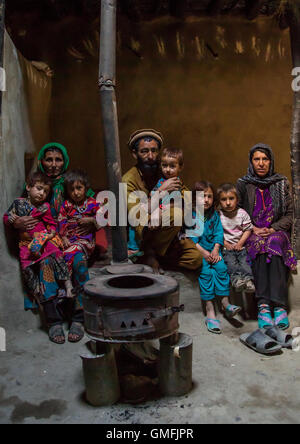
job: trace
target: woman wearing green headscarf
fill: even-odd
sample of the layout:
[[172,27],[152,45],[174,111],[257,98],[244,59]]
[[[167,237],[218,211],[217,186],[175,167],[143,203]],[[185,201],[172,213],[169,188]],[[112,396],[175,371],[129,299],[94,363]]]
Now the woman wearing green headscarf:
[[38,169],[44,173],[52,179],[52,186],[51,207],[52,214],[55,219],[57,218],[64,198],[64,173],[66,172],[69,165],[69,157],[66,148],[62,144],[56,143],[49,143],[42,148],[39,153],[38,158]]
[[[52,179],[52,184],[53,190],[50,199],[51,212],[56,221],[62,204],[65,198],[64,179],[64,174],[67,170],[69,165],[69,157],[66,148],[62,145],[58,143],[48,143],[39,151],[37,169],[45,174]],[[65,339],[62,325],[66,313],[71,319],[71,327],[69,333],[69,342],[77,342],[82,338],[84,333],[83,328],[83,315],[81,294],[79,289],[79,293],[74,300],[66,301],[68,306],[64,308],[57,298],[44,305],[44,310],[48,324],[52,326],[52,330],[49,334],[50,339],[54,342],[60,344],[64,343]],[[18,229],[25,231],[33,229],[38,222],[30,216],[18,218],[14,226]],[[82,270],[82,264],[79,263],[77,268],[72,271],[76,286],[81,287],[88,279],[88,273],[87,269]],[[95,229],[95,225],[87,223],[80,227],[78,233],[83,236],[88,234]],[[88,195],[93,196],[92,190],[88,190]],[[36,308],[28,305],[27,308]]]

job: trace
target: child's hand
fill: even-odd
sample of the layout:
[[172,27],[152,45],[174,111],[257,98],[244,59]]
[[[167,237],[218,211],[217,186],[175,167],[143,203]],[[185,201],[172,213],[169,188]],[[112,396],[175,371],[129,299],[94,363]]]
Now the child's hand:
[[230,243],[226,241],[224,241],[224,247],[227,248],[225,249],[230,251],[234,250],[235,246],[235,244]]
[[211,254],[209,251],[205,250],[203,252],[203,256],[205,260],[209,263],[212,263],[212,259]]
[[215,247],[212,251],[210,255],[211,257],[211,263],[215,264],[222,260],[222,258],[219,253],[219,249],[217,246],[217,248]]
[[177,191],[181,189],[182,185],[180,179],[177,178],[179,177],[175,177],[170,179],[169,179],[164,182],[159,189],[159,192],[165,191],[168,192]]
[[55,230],[51,230],[48,237],[48,240],[52,240],[56,235],[56,231]]
[[71,244],[68,238],[64,237],[62,237],[62,241],[64,248],[64,249],[68,249],[71,245]]
[[79,235],[85,236],[95,232],[96,230],[96,219],[93,217],[85,217],[81,219],[79,219],[78,224],[79,225],[78,232]]
[[237,251],[242,251],[244,249],[244,245],[239,242],[238,243],[234,245],[234,250]]

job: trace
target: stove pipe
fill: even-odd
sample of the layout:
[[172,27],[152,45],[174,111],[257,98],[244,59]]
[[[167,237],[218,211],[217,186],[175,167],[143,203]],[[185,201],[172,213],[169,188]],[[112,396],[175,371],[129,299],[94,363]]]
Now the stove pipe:
[[[117,106],[115,90],[116,82],[116,14],[117,0],[102,0],[101,5],[100,55],[99,78],[99,84],[101,103],[104,142],[108,182],[109,190],[114,193],[116,200],[116,208],[117,226],[111,227],[112,233],[112,251],[113,263],[123,263],[128,261],[127,244],[127,236],[126,227],[119,226],[119,212],[120,202],[119,185],[122,181],[121,164],[118,124]],[[121,202],[123,209],[125,202]]]

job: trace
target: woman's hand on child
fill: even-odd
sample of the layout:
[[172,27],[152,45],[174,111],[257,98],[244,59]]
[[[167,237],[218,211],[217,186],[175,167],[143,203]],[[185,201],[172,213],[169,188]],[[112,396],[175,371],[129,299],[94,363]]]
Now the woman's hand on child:
[[30,216],[26,216],[22,217],[18,217],[14,223],[13,224],[14,228],[20,231],[29,231],[33,230],[38,223],[38,220],[37,220]]

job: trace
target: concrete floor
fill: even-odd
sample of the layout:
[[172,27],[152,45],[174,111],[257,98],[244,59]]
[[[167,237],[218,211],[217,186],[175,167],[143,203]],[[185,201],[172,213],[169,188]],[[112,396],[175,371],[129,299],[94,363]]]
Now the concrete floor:
[[[83,344],[66,344],[59,346],[49,342],[45,332],[37,328],[38,322],[31,313],[15,312],[15,325],[13,329],[9,327],[11,320],[1,313],[0,326],[7,328],[7,352],[0,352],[0,423],[48,423],[131,424],[168,424],[269,423],[300,423],[300,393],[298,389],[300,380],[300,353],[288,350],[272,357],[265,357],[254,352],[239,343],[239,334],[256,329],[256,322],[239,320],[235,326],[222,319],[223,334],[219,336],[208,333],[204,324],[197,282],[180,273],[168,272],[180,281],[181,289],[181,300],[185,305],[185,312],[180,314],[180,331],[193,336],[193,375],[194,387],[189,395],[178,398],[162,398],[136,405],[120,403],[110,407],[94,408],[84,402],[84,382],[79,354]],[[300,325],[300,306],[296,298],[298,285],[296,276],[291,288],[292,310],[290,317],[292,328]]]

